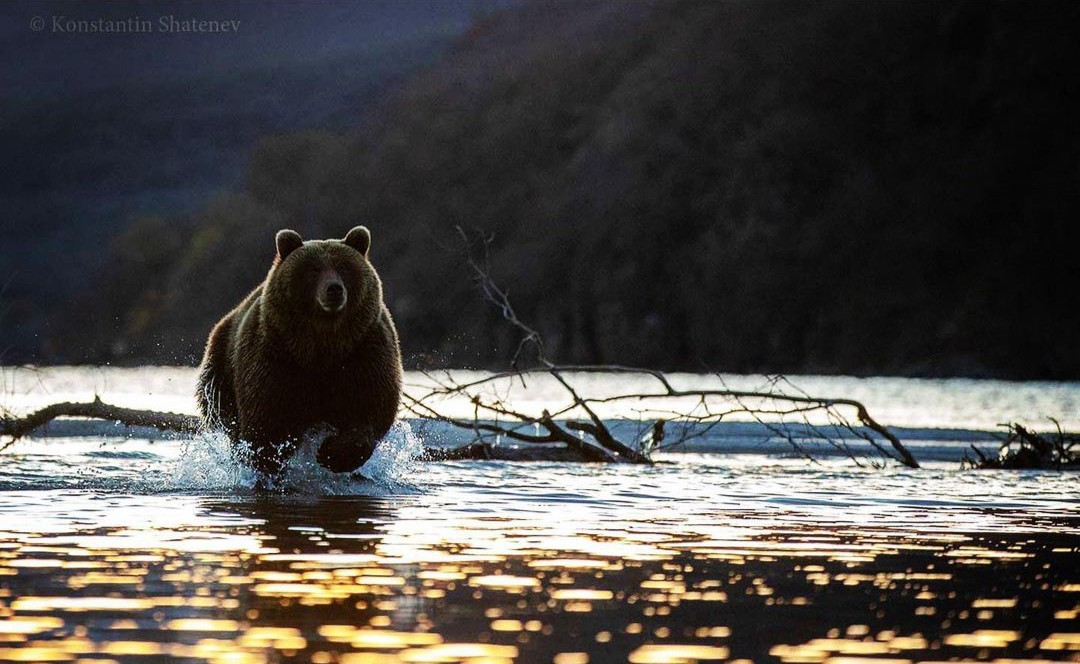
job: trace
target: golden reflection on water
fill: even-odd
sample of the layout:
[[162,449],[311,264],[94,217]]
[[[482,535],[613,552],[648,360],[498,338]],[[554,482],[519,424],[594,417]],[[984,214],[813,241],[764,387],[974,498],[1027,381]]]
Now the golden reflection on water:
[[910,664],[941,661],[1080,661],[1078,538],[1075,524],[1065,519],[1059,527],[983,534],[942,528],[903,528],[869,519],[841,524],[749,512],[734,520],[730,513],[681,519],[667,514],[600,524],[555,514],[496,516],[480,511],[438,520],[424,506],[362,498],[291,502],[287,499],[203,499],[198,508],[227,520],[194,527],[127,524],[61,532],[8,531],[0,535],[0,661],[129,662],[184,660],[216,663],[311,662],[554,662],[561,664],[615,661],[671,663],[719,661],[800,664]]

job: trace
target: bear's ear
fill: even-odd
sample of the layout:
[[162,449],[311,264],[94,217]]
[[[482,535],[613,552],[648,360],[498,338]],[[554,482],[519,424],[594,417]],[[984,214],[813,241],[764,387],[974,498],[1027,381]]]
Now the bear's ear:
[[297,232],[290,229],[284,229],[277,232],[275,239],[278,259],[283,260],[293,251],[298,248],[303,244],[303,240]]
[[357,250],[366,257],[370,248],[371,240],[370,231],[364,226],[356,226],[349,231],[343,240],[345,244]]

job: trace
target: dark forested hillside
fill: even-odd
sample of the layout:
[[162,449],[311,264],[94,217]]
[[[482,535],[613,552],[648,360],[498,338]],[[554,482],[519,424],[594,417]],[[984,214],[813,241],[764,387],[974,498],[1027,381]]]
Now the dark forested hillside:
[[110,244],[109,272],[91,295],[73,304],[55,324],[42,359],[98,362],[195,362],[212,322],[264,276],[273,252],[272,231],[289,225],[312,237],[336,236],[358,221],[373,229],[373,252],[411,364],[499,367],[514,348],[513,336],[477,294],[459,253],[452,252],[455,224],[491,233],[491,270],[525,318],[539,326],[559,360],[653,365],[668,369],[1079,378],[1074,248],[1065,241],[1080,212],[1080,41],[1080,5],[1064,2],[903,2],[787,2],[538,3],[500,11],[480,21],[450,53],[383,104],[373,123],[345,134],[314,132],[285,134],[262,141],[253,152],[243,190],[223,196],[186,221],[143,219]]
[[[40,354],[42,340],[69,333],[66,315],[49,317],[98,279],[109,258],[108,245],[135,218],[164,215],[181,225],[220,191],[241,186],[253,144],[264,135],[303,130],[344,130],[356,126],[383,94],[421,66],[430,64],[478,17],[506,1],[486,0],[341,3],[329,0],[288,3],[265,0],[222,0],[211,3],[182,0],[134,0],[121,3],[26,0],[0,5],[0,98],[4,99],[0,119],[0,198],[5,206],[0,221],[0,362],[53,359],[52,353]],[[155,26],[162,17],[236,21],[235,34],[165,34],[157,31],[123,34],[53,30],[53,18],[63,22],[138,19]],[[80,346],[64,357],[83,357],[87,351]],[[114,309],[125,306],[116,300],[99,304]],[[43,19],[43,30],[31,29],[33,19]]]

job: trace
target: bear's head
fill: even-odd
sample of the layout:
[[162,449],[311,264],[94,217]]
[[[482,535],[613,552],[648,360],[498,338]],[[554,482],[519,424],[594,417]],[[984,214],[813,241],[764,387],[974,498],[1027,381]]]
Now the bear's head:
[[382,310],[382,287],[380,279],[368,259],[371,237],[367,227],[355,226],[342,239],[304,241],[296,231],[285,229],[276,234],[276,256],[264,286],[263,299],[269,325],[276,333],[285,337],[289,345],[306,355],[308,349],[323,356],[336,349],[347,353],[378,320]]

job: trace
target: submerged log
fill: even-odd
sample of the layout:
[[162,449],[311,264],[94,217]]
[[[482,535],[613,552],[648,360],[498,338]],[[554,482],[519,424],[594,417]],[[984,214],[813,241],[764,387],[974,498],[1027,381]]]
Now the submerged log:
[[569,447],[562,445],[519,447],[500,446],[482,442],[475,442],[457,447],[449,448],[426,447],[419,457],[422,461],[492,460],[501,461],[525,462],[532,461],[563,462],[598,462],[598,460]]

